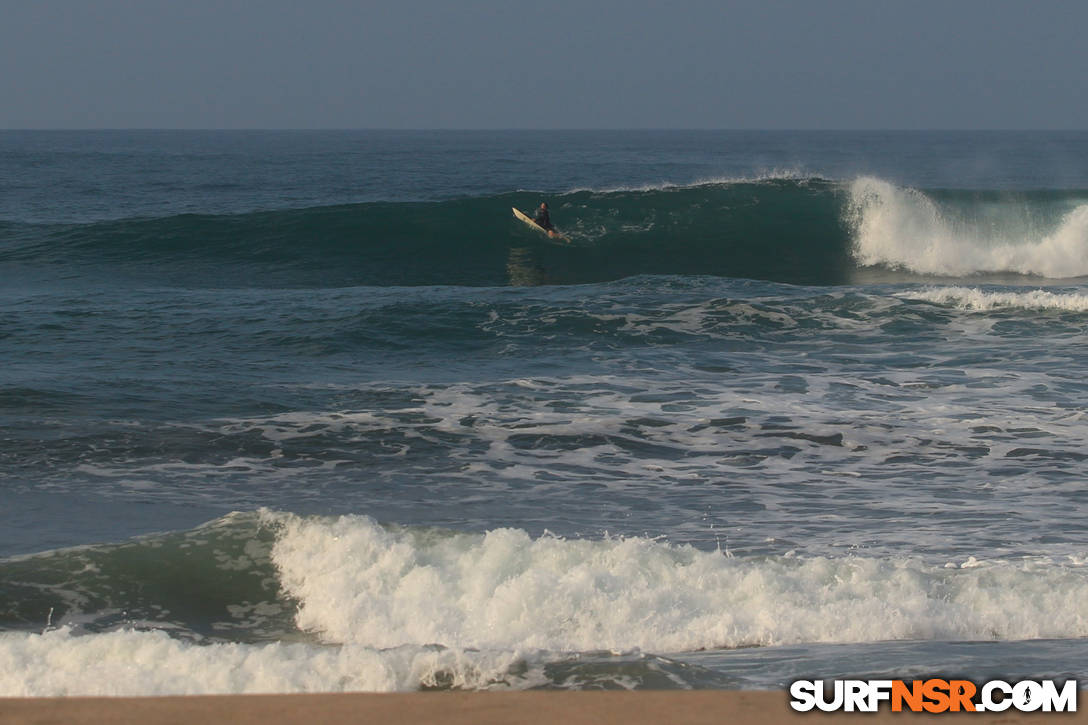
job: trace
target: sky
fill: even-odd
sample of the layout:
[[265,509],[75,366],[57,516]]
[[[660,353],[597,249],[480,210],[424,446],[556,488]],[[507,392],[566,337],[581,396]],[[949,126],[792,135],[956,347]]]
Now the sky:
[[405,128],[1022,129],[1088,129],[1088,2],[1059,0],[672,0],[133,0],[0,0],[0,128]]

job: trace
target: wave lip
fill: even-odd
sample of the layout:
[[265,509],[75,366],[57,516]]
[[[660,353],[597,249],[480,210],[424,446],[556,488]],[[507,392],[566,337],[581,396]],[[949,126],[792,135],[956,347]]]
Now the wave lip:
[[1069,197],[1045,214],[1015,201],[963,204],[941,203],[932,196],[915,189],[898,187],[881,179],[862,177],[850,184],[843,217],[852,232],[853,257],[862,266],[885,266],[924,275],[961,276],[983,273],[1011,273],[1057,279],[1088,276],[1088,204]]
[[[561,194],[565,196],[586,192],[603,195],[621,193],[667,191],[680,191],[705,187],[724,187],[734,185],[752,185],[773,182],[792,182],[802,185],[812,182],[817,183],[827,183],[828,179],[803,172],[796,168],[773,168],[755,174],[730,176],[708,176],[700,177],[688,182],[676,182],[662,181],[655,183],[650,182],[633,185],[585,186],[572,187]],[[523,191],[545,196],[548,192],[523,189]]]

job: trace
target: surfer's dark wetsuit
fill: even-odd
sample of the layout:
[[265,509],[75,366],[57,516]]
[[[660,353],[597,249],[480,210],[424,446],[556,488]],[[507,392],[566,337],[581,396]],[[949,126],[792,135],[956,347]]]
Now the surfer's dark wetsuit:
[[550,215],[546,204],[542,204],[538,209],[534,218],[534,222],[547,231],[553,231],[554,227],[550,221]]

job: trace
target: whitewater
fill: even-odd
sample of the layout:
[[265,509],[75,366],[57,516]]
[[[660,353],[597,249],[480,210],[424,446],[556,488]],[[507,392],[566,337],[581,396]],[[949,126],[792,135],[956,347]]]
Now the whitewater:
[[[530,132],[0,132],[0,493],[0,695],[97,695],[563,688],[781,688],[797,677],[1085,677],[1081,648],[1088,634],[1088,551],[1085,332],[1088,327],[1088,136],[1074,133]],[[534,235],[508,213],[544,200],[570,245]]]

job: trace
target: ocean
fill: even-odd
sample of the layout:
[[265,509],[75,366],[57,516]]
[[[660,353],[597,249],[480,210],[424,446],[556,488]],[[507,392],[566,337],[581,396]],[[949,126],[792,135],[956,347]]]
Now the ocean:
[[[0,131],[0,696],[563,688],[783,688],[796,678],[957,676],[971,679],[1088,678],[1088,344],[1088,132],[349,131],[337,132]],[[544,201],[569,243],[551,241],[512,218]]]

